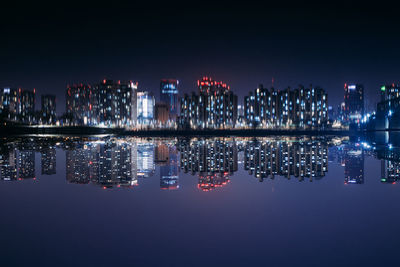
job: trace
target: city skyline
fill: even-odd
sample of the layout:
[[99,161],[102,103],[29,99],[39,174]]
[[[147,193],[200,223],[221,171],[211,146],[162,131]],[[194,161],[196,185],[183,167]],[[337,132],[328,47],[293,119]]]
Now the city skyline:
[[57,115],[56,95],[41,94],[41,109],[36,110],[36,89],[6,88],[0,91],[0,115],[4,123],[33,125],[109,127],[130,130],[175,129],[185,130],[216,129],[259,129],[324,130],[335,129],[364,131],[365,130],[395,128],[397,124],[395,118],[398,111],[399,84],[383,85],[379,88],[380,101],[376,108],[366,109],[365,90],[362,84],[344,83],[344,98],[340,105],[335,106],[329,103],[330,98],[325,89],[318,86],[304,86],[280,88],[273,87],[267,88],[260,84],[241,101],[228,83],[205,75],[197,81],[197,90],[179,95],[179,79],[161,79],[158,102],[152,92],[140,90],[137,81],[116,81],[104,79],[93,84],[80,84],[68,85],[66,89],[65,111]]
[[[288,7],[274,4],[265,9],[242,6],[213,4],[213,9],[206,12],[192,8],[171,4],[149,8],[145,5],[126,5],[123,10],[118,4],[105,7],[85,5],[78,6],[68,5],[61,9],[42,4],[28,5],[21,7],[7,6],[1,20],[2,33],[0,69],[0,88],[13,87],[31,89],[35,88],[44,94],[55,94],[60,102],[65,102],[63,91],[67,84],[80,83],[93,83],[103,79],[138,81],[143,90],[150,90],[158,98],[159,79],[172,78],[180,80],[182,93],[189,93],[195,86],[195,80],[202,76],[213,76],[229,82],[241,99],[247,92],[261,83],[268,87],[274,82],[274,86],[282,88],[289,86],[294,87],[299,84],[321,86],[327,90],[333,105],[339,104],[344,83],[362,83],[366,91],[366,99],[371,100],[366,106],[373,105],[380,99],[376,90],[382,84],[390,84],[398,80],[400,54],[396,46],[396,35],[391,34],[397,29],[399,24],[389,7],[380,7],[346,1],[346,3],[336,2],[330,6],[323,4],[294,4]],[[72,21],[71,17],[86,14],[78,21]],[[123,42],[112,42],[115,38],[127,41]],[[382,42],[389,35],[390,41]],[[211,19],[218,16],[218,22]]]
[[[271,81],[261,82],[253,82],[251,87],[236,91],[234,86],[233,91],[238,95],[240,104],[244,104],[244,99],[250,91],[253,91],[259,84],[263,84],[268,88],[275,88],[278,90],[286,90],[286,88],[297,88],[301,86],[310,86],[321,87],[328,90],[322,85],[310,82],[311,83],[292,82],[292,85],[284,84],[280,85],[277,82],[275,77],[271,77]],[[388,82],[377,82],[377,86],[374,88],[365,88],[365,94],[368,94],[365,100],[365,110],[374,110],[381,99],[381,95],[379,89],[386,84],[399,84],[400,80],[395,80]],[[66,101],[65,93],[63,94],[58,91],[54,92],[34,87],[8,86],[1,86],[0,88],[15,88],[30,91],[35,90],[42,95],[47,95],[56,96],[57,102],[62,103]],[[361,84],[365,87],[362,81],[351,82],[351,80],[345,80],[340,86],[341,91],[337,90],[332,94],[328,93],[330,97],[330,101],[329,105],[333,107],[339,106],[340,104],[344,102],[343,95],[343,84]],[[191,81],[191,87],[185,86],[182,82],[179,86],[178,97],[182,97],[186,94],[189,94],[196,90],[198,77],[216,77],[213,75],[198,75],[195,80]],[[138,91],[146,91],[151,93],[155,98],[157,102],[161,102],[160,91],[160,80],[166,80],[163,78],[157,81],[158,84],[156,88],[146,88],[139,83],[138,80],[132,80],[138,83]],[[106,76],[90,82],[80,82],[66,83],[64,89],[72,86],[81,84],[88,85],[97,84],[101,81],[105,80],[120,81],[128,81],[132,79],[108,79]],[[57,105],[57,114],[61,114],[65,112],[65,105]],[[37,103],[37,107],[41,107],[41,100],[38,96]],[[174,80],[181,81],[181,79],[172,79]]]

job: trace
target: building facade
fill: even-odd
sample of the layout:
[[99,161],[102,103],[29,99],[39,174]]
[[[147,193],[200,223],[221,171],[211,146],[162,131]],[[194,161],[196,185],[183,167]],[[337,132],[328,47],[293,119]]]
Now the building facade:
[[41,98],[41,111],[42,123],[49,124],[53,124],[56,120],[56,96],[54,95],[42,95]]
[[140,91],[138,92],[137,93],[137,124],[140,126],[148,126],[153,123],[154,117],[155,98],[154,97],[150,92],[144,91]]
[[237,96],[231,91],[229,86],[222,82],[215,81],[208,77],[204,77],[200,80],[198,80],[198,88],[199,94],[193,93],[191,95],[185,94],[180,101],[180,113],[179,124],[181,128],[204,129],[227,129],[235,127],[237,120],[237,111],[238,103]]
[[162,79],[160,83],[160,101],[168,105],[169,113],[169,119],[172,121],[176,121],[179,109],[178,106],[179,106],[178,97],[178,89],[179,81],[174,79]]
[[70,124],[77,125],[84,125],[93,126],[97,125],[115,127],[133,127],[136,123],[136,119],[137,109],[136,104],[137,100],[136,97],[137,83],[131,81],[123,82],[119,81],[115,82],[111,80],[104,80],[94,86],[80,84],[67,87],[66,102],[66,109]]
[[68,86],[66,92],[66,118],[64,123],[71,125],[82,125],[93,126],[99,124],[99,111],[98,98],[95,90],[92,86],[84,84],[78,84],[76,85]]
[[349,123],[359,123],[364,115],[364,89],[363,85],[359,84],[348,84],[346,83],[344,87],[344,109],[343,114],[344,116],[343,121]]
[[155,121],[158,127],[159,126],[163,127],[167,126],[170,119],[169,115],[170,109],[168,105],[162,102],[163,103],[156,103],[154,110],[154,113]]
[[318,87],[314,87],[306,88],[302,86],[293,90],[289,88],[280,91],[276,91],[273,87],[269,90],[260,84],[256,90],[244,98],[244,117],[247,127],[272,128],[299,128],[303,129],[314,128],[321,128],[326,126],[328,121],[328,116],[327,95],[323,89]]

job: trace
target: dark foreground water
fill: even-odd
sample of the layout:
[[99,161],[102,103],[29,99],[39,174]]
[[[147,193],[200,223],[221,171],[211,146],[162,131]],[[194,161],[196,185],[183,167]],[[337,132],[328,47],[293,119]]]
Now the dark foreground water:
[[380,146],[346,138],[253,138],[167,139],[36,137],[5,138],[0,141],[0,162],[1,172],[0,193],[0,256],[1,266],[293,266],[399,266],[400,187],[397,183],[400,173],[399,154],[397,148],[390,144]]

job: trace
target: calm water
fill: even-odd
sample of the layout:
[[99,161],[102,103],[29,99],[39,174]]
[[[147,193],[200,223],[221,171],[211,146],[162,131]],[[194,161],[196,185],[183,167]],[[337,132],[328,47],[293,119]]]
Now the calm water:
[[381,145],[342,138],[257,138],[164,139],[43,137],[1,138],[0,147],[1,180],[0,185],[0,253],[2,266],[114,266],[118,265],[153,266],[399,266],[400,258],[397,253],[400,247],[399,224],[400,185],[396,184],[400,174],[400,153],[394,144]]

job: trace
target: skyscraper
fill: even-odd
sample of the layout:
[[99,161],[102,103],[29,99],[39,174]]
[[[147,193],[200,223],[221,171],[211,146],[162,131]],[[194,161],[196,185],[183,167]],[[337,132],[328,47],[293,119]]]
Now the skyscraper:
[[174,79],[162,79],[160,83],[160,100],[168,105],[169,111],[169,119],[175,121],[177,116],[178,110],[178,89],[179,81]]
[[140,125],[150,125],[152,122],[154,118],[154,111],[155,101],[154,96],[150,93],[146,91],[139,91],[141,92],[137,92],[137,124]]
[[394,84],[385,85],[381,86],[380,90],[381,96],[381,101],[384,101],[394,99],[400,97],[400,85],[396,84],[392,83]]
[[359,84],[348,84],[346,83],[344,87],[344,104],[345,102],[344,109],[344,121],[350,123],[359,123],[364,115],[364,89],[363,85]]
[[51,124],[55,122],[56,118],[56,96],[54,95],[42,95],[41,98],[41,114],[43,122],[43,123],[47,124]]
[[133,126],[136,122],[136,95],[137,83],[130,81],[123,82],[119,81],[115,82],[111,80],[104,80],[94,86],[80,84],[67,87],[66,102],[66,108],[68,117],[71,123],[75,125],[100,125],[116,127],[126,127]]
[[257,89],[252,93],[245,97],[244,102],[245,120],[248,126],[252,127],[275,128],[320,128],[325,126],[328,120],[327,99],[327,95],[324,89],[317,87],[312,87],[306,88],[300,85],[299,88],[293,90],[289,88],[279,91],[275,91],[274,87],[269,90],[260,85]]
[[99,118],[98,101],[96,93],[92,86],[83,84],[78,84],[76,85],[68,86],[66,92],[66,109],[68,124],[79,125],[97,125],[99,122]]
[[163,103],[156,103],[154,110],[154,117],[156,122],[159,126],[163,126],[167,125],[168,120],[170,119],[169,114],[169,110],[170,110],[167,104]]
[[119,81],[115,82],[105,79],[100,83],[95,86],[98,97],[100,119],[100,123],[108,126],[112,126],[123,127],[130,126],[136,122],[132,122],[132,120],[135,120],[134,115],[135,105],[132,101],[136,92],[137,87],[137,83],[130,81],[123,82]]
[[15,120],[17,117],[19,109],[19,100],[20,102],[19,96],[18,89],[14,88],[4,88],[1,95],[2,107],[1,113],[2,112],[4,117],[11,120]]
[[181,98],[180,127],[185,128],[198,128],[221,129],[234,128],[237,121],[237,96],[231,91],[229,86],[226,83],[215,81],[208,77],[204,77],[200,80],[198,80],[198,87],[199,95],[193,93],[190,95],[185,94],[184,98]]
[[31,90],[25,90],[19,89],[20,100],[19,105],[19,112],[18,112],[21,117],[22,121],[29,124],[34,122],[35,104],[35,95],[36,91],[35,89]]

